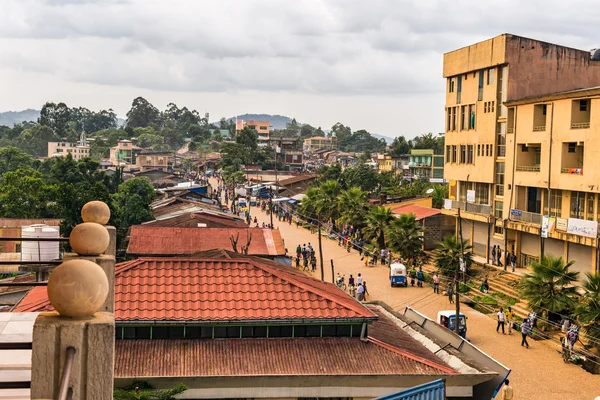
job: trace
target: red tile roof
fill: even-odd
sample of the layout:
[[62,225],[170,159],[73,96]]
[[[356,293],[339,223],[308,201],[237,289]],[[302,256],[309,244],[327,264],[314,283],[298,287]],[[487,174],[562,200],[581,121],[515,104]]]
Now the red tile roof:
[[319,375],[442,375],[457,374],[454,370],[442,364],[425,363],[415,358],[374,343],[363,342],[358,338],[330,338],[212,339],[158,340],[117,340],[115,352],[115,378],[175,377],[256,376]]
[[415,214],[417,220],[419,220],[436,215],[441,213],[441,210],[417,205],[407,205],[392,209],[392,213],[400,215],[403,214]]
[[[119,264],[115,272],[115,317],[117,321],[219,321],[304,320],[373,320],[377,317],[361,304],[333,285],[307,276],[287,266],[273,262],[264,263],[255,258],[218,259],[162,258],[143,258]],[[14,310],[19,312],[52,311],[45,287],[37,287],[32,290]]]
[[247,228],[248,224],[242,219],[232,214],[228,214],[207,210],[199,210],[201,211],[187,212],[170,216],[164,216],[158,219],[144,223],[143,225],[148,226],[184,227],[197,227],[201,224],[205,224],[211,228]]
[[144,256],[187,255],[211,249],[225,249],[232,250],[231,238],[238,238],[238,251],[246,244],[248,236],[252,235],[249,251],[249,255],[274,256],[281,256],[285,254],[285,249],[279,230],[258,228],[184,228],[137,225],[130,228],[130,239],[127,251],[128,254]]

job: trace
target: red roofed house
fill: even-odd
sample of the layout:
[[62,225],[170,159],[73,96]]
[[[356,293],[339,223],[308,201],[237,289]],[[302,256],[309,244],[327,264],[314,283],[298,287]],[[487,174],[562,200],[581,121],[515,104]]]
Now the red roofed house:
[[392,212],[397,216],[404,214],[414,214],[416,220],[420,222],[425,229],[423,239],[424,250],[431,250],[438,247],[438,243],[442,241],[446,236],[450,236],[455,234],[456,225],[454,217],[443,215],[439,209],[412,204],[408,205],[392,208]]
[[[498,373],[489,368],[469,364],[438,346],[428,344],[433,350],[427,348],[421,335],[380,306],[362,304],[331,284],[317,280],[276,262],[219,250],[210,252],[199,258],[143,258],[118,264],[115,275],[115,311],[116,327],[115,386],[119,387],[138,379],[147,380],[158,387],[170,387],[180,382],[189,387],[182,398],[194,399],[291,398],[371,398],[396,392],[402,389],[441,378],[445,378],[449,396],[472,396],[474,386],[498,377]],[[18,312],[51,311],[45,287],[35,287],[16,308]]]
[[180,256],[191,255],[203,251],[215,249],[233,249],[231,238],[238,240],[237,250],[241,252],[241,247],[246,245],[250,237],[250,242],[248,254],[258,256],[273,258],[285,255],[285,248],[279,230],[258,228],[199,228],[168,227],[148,225],[131,226],[129,244],[127,250],[128,255],[135,257],[150,256]]

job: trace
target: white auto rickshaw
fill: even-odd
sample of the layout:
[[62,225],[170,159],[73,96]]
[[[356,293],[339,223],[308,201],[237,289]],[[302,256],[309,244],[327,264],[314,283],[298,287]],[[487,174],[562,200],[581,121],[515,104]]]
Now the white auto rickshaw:
[[397,285],[407,287],[408,283],[406,272],[406,267],[401,263],[397,262],[390,265],[390,285],[393,287]]
[[[455,331],[456,315],[456,310],[444,310],[438,312],[437,317],[437,323],[443,326],[452,331]],[[459,335],[464,339],[466,339],[467,323],[467,317],[462,313],[460,313],[459,324]]]

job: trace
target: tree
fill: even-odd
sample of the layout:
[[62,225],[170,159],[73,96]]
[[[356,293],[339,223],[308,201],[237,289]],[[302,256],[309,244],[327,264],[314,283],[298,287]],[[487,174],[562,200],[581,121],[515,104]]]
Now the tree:
[[432,149],[443,154],[444,146],[444,134],[440,133],[435,136],[432,132],[415,137],[411,142],[414,149]]
[[158,109],[141,96],[133,100],[131,109],[127,113],[127,127],[133,128],[137,127],[156,126],[160,125],[160,113]]
[[224,169],[223,176],[223,180],[228,186],[234,187],[239,184],[245,183],[247,180],[245,173],[242,171],[234,171],[231,167]]
[[40,157],[43,156],[47,156],[48,148],[48,142],[57,140],[58,138],[54,133],[52,129],[47,126],[41,125],[37,125],[33,127],[22,131],[16,140],[17,146],[22,150],[34,156]]
[[194,170],[195,165],[191,158],[185,158],[182,163],[182,167],[188,174],[193,170]]
[[439,184],[433,186],[432,199],[432,207],[441,209],[442,208],[444,203],[444,199],[448,198],[449,188],[448,190],[448,185]]
[[575,285],[578,279],[579,272],[569,271],[574,262],[565,263],[562,257],[554,257],[544,255],[539,262],[534,262],[531,264],[532,272],[526,275],[519,286],[522,297],[528,301],[529,306],[537,312],[542,314],[549,318],[552,316],[548,313],[566,314],[572,311],[577,303],[578,295],[577,288]]
[[369,192],[376,188],[378,184],[378,173],[374,169],[367,165],[362,164],[354,168],[346,168],[342,174],[342,178],[345,183],[348,187],[358,187],[365,191]]
[[472,246],[465,240],[461,243],[455,235],[445,237],[439,244],[440,247],[434,251],[435,264],[442,275],[449,277],[454,277],[458,268],[460,267],[460,261],[462,256],[466,267],[466,274],[468,275],[470,271],[470,267],[472,263]]
[[406,259],[410,259],[419,255],[423,252],[423,243],[421,234],[425,231],[424,230],[420,223],[416,221],[415,214],[401,214],[399,217],[392,221],[388,229],[388,238],[389,246],[394,250],[400,253],[401,256]]
[[336,124],[332,126],[331,131],[331,135],[336,137],[338,144],[342,142],[348,137],[352,136],[352,131],[349,126],[344,126],[342,123],[338,122]]
[[248,127],[244,127],[244,129],[237,134],[236,138],[236,142],[241,145],[245,146],[248,150],[252,151],[256,150],[257,146],[258,135],[255,130],[251,129]]
[[370,238],[377,240],[378,247],[382,249],[386,248],[386,241],[385,234],[395,217],[390,208],[382,206],[379,206],[372,208],[366,218],[366,227],[364,230],[365,235]]
[[42,108],[40,112],[40,116],[38,119],[39,124],[49,127],[54,133],[60,137],[66,134],[71,117],[71,111],[65,103],[60,103],[56,104],[48,101]]
[[55,192],[55,188],[50,186],[45,183],[40,172],[32,170],[17,169],[16,171],[9,171],[3,174],[0,180],[0,217],[5,218],[45,218],[53,216],[51,208],[48,204]]
[[114,400],[173,400],[177,398],[175,396],[184,392],[189,389],[183,384],[179,384],[170,389],[157,389],[146,381],[142,381],[134,380],[132,384],[122,388],[118,388],[114,390],[113,395]]
[[[144,148],[153,147],[158,145],[163,144],[163,137],[157,134],[153,133],[141,133],[138,137],[137,135],[138,140],[137,145]],[[146,129],[144,128],[135,128],[135,130],[142,129]]]
[[360,228],[364,226],[366,217],[369,211],[368,200],[368,194],[357,187],[353,187],[349,189],[342,191],[338,197],[337,200],[340,217],[340,222],[352,225],[353,227]]
[[577,305],[574,313],[576,317],[578,317],[584,329],[585,334],[589,342],[588,345],[600,352],[600,273],[591,274],[586,272],[586,280],[583,285],[584,293],[580,301]]
[[395,157],[397,157],[403,155],[409,154],[411,149],[411,143],[403,136],[399,136],[395,138],[394,139],[391,146],[391,155]]
[[334,180],[339,182],[342,187],[345,187],[342,177],[342,169],[341,165],[336,163],[330,166],[328,165],[323,165],[316,170],[317,176],[317,182],[323,183],[329,180]]
[[6,147],[0,148],[0,176],[10,171],[15,171],[19,169],[29,169],[33,165],[34,159],[30,154],[26,153],[15,147]]
[[211,135],[210,130],[206,126],[202,126],[195,124],[191,124],[188,128],[187,133],[193,140],[201,143],[205,142],[210,139]]
[[221,146],[221,165],[224,167],[231,166],[235,171],[240,170],[242,165],[249,163],[249,159],[250,155],[246,147],[238,143],[223,143]]

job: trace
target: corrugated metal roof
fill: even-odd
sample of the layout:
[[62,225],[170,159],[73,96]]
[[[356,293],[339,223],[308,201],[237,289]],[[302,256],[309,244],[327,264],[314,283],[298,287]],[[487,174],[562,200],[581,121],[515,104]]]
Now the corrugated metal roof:
[[445,400],[445,385],[443,379],[439,379],[432,382],[416,386],[406,390],[386,396],[380,397],[374,400]]
[[326,338],[211,339],[161,340],[117,340],[115,351],[115,377],[120,378],[134,377],[139,378],[161,376],[165,377],[248,376],[329,375],[446,375],[443,371],[372,344],[363,342],[358,338]]
[[188,255],[211,249],[224,249],[233,250],[231,239],[238,239],[238,252],[251,236],[248,254],[266,256],[280,256],[285,255],[285,248],[279,230],[275,229],[255,228],[187,228],[138,225],[131,227],[129,244],[126,252],[131,255],[148,256],[181,255]]
[[392,213],[400,215],[403,214],[415,214],[416,221],[435,215],[440,214],[441,210],[433,208],[416,205],[407,205],[392,209]]

